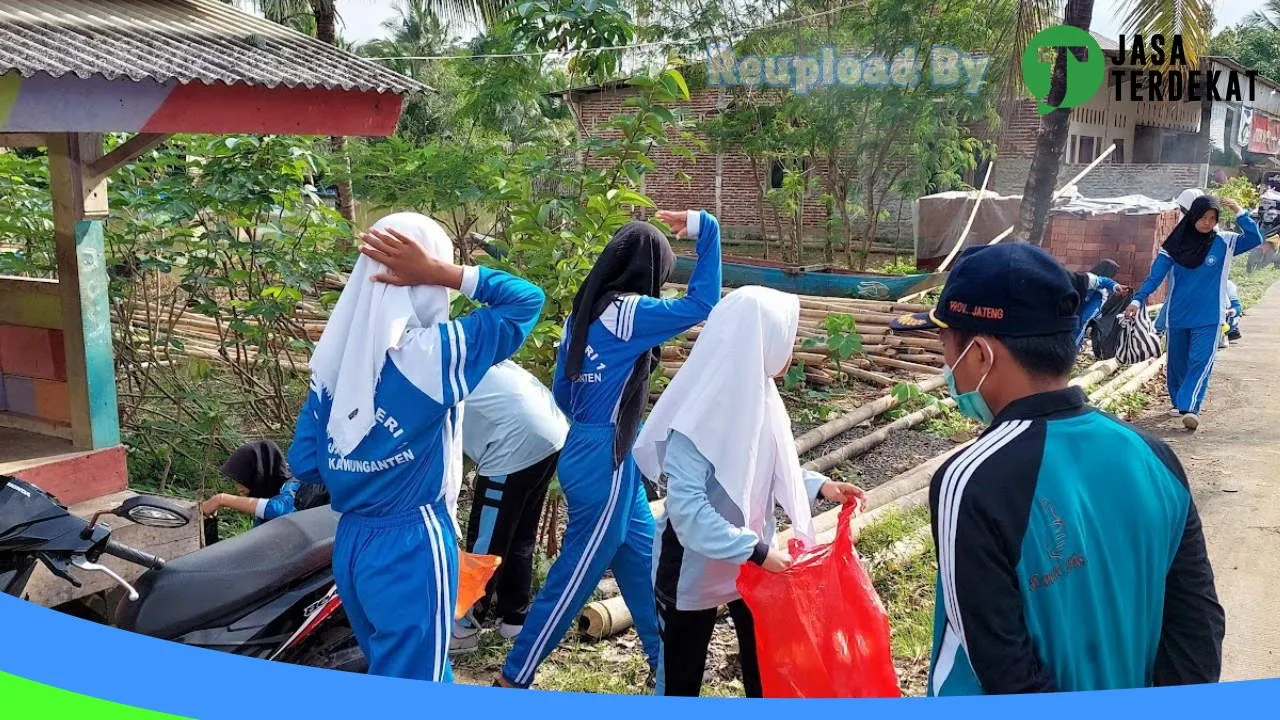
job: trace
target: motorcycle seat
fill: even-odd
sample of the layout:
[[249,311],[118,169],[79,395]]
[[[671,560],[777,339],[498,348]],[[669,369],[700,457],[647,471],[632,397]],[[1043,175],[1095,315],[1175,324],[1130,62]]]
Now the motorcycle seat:
[[340,515],[327,505],[281,516],[234,537],[221,541],[168,563],[164,568],[145,572],[134,585],[141,596],[137,602],[123,601],[116,625],[124,629],[163,639],[175,639],[240,609],[247,608],[295,582],[327,567],[331,562],[334,539]]

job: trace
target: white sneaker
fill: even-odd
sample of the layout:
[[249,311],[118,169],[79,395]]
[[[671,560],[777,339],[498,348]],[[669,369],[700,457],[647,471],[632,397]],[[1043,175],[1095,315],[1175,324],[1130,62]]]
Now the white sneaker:
[[482,628],[474,620],[473,616],[469,613],[465,617],[454,624],[450,641],[450,654],[465,653],[475,650],[479,645]]
[[520,633],[522,631],[523,625],[512,625],[504,622],[499,625],[498,631],[501,637],[508,640],[514,640]]
[[1198,416],[1194,413],[1188,413],[1182,416],[1183,424],[1186,429],[1190,431],[1194,431],[1198,428],[1199,422]]
[[1181,417],[1184,413],[1175,407],[1169,410],[1168,414],[1172,417]]

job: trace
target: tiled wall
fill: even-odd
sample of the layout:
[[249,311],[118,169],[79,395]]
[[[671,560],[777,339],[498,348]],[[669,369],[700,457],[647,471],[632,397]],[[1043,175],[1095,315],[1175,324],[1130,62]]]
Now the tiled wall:
[[69,425],[70,418],[63,336],[61,331],[16,325],[0,324],[0,411],[36,418],[61,425]]

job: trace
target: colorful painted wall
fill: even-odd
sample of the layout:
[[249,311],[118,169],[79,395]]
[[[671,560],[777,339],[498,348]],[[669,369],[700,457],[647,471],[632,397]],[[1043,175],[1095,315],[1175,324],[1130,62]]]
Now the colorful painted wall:
[[0,324],[0,411],[37,419],[63,426],[70,426],[70,412],[63,335],[61,330],[6,324]]
[[70,427],[70,405],[68,393],[66,357],[61,321],[61,309],[57,283],[52,281],[0,277],[0,413],[37,419],[63,427]]

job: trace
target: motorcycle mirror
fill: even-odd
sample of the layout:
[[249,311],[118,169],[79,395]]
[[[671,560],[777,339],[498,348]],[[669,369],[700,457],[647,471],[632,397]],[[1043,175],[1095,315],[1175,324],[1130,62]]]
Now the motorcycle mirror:
[[190,522],[189,514],[175,505],[167,501],[153,497],[139,495],[131,498],[112,511],[114,515],[128,519],[140,525],[152,527],[169,528],[183,527]]

